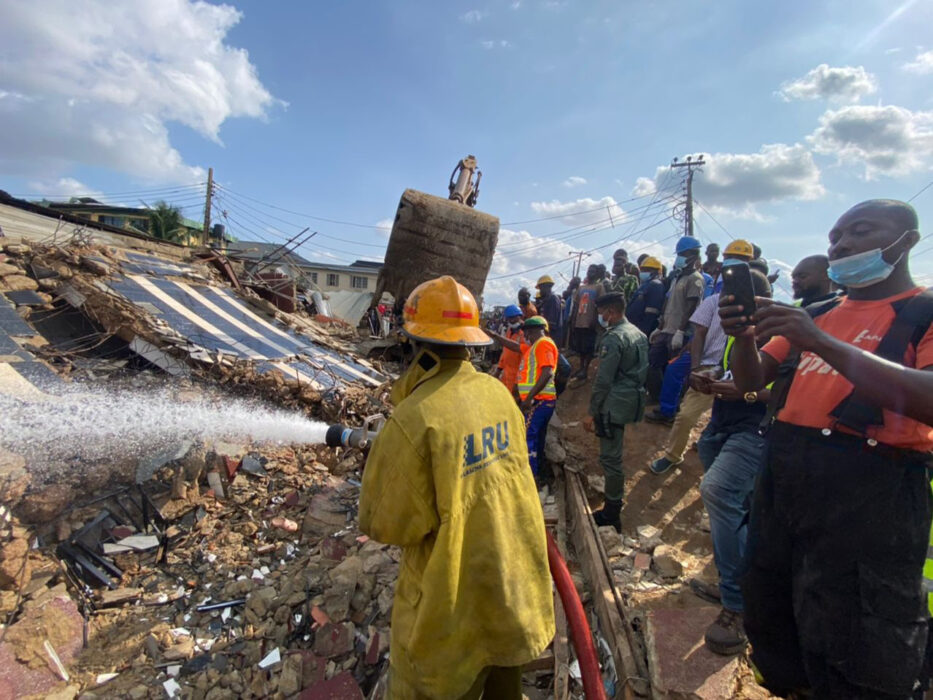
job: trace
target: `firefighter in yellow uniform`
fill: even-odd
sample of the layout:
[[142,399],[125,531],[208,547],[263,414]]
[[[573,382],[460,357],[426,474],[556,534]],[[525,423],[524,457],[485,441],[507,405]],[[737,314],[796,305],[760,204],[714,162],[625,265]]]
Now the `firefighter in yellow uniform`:
[[539,656],[554,636],[554,615],[543,515],[528,461],[523,416],[501,382],[472,368],[468,348],[492,342],[479,327],[478,308],[470,292],[450,276],[429,281],[413,290],[404,307],[403,331],[415,345],[415,358],[393,387],[394,413],[373,444],[363,476],[360,504],[360,529],[377,541],[402,546],[403,552],[391,623],[389,697],[394,698],[499,698],[522,698],[521,667]]

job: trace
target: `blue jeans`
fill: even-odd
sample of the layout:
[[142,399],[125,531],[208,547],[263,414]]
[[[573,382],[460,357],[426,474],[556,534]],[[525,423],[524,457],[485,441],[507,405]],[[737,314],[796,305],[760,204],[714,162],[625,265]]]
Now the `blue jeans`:
[[683,391],[684,384],[689,374],[691,365],[691,355],[689,350],[684,350],[679,356],[668,364],[664,373],[663,381],[659,398],[660,410],[665,416],[673,417],[676,413]]
[[547,427],[555,408],[556,400],[535,401],[531,410],[526,418],[526,431],[527,447],[529,455],[529,461],[533,474],[537,477],[539,473],[539,460],[543,460],[544,455]]
[[720,591],[723,607],[731,611],[744,612],[744,606],[739,579],[744,558],[747,535],[747,518],[750,508],[750,502],[756,479],[765,462],[765,439],[755,432],[723,433],[717,431],[711,422],[698,441],[698,452],[705,471],[700,486],[701,497],[709,514],[715,561],[720,577]]

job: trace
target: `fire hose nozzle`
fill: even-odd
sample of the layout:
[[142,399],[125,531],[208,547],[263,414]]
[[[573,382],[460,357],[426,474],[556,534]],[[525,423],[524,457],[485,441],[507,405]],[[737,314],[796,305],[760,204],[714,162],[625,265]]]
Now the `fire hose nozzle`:
[[328,428],[325,439],[326,444],[330,447],[364,448],[368,446],[369,442],[369,438],[368,431],[358,428],[350,428],[341,424],[335,424]]
[[385,422],[385,417],[379,413],[365,419],[363,426],[359,428],[353,428],[340,424],[331,425],[326,432],[325,440],[326,445],[333,448],[340,447],[366,449],[378,435]]

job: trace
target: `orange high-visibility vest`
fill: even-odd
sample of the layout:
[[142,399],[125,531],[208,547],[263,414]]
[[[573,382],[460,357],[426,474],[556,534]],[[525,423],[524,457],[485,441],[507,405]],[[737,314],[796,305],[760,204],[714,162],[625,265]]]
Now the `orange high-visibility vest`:
[[[555,343],[548,336],[543,336],[534,343],[524,355],[519,369],[517,386],[520,398],[524,400],[540,378],[540,374],[543,368],[548,366],[556,370],[558,351]],[[556,400],[556,392],[553,373],[551,378],[543,389],[533,398],[537,400]]]

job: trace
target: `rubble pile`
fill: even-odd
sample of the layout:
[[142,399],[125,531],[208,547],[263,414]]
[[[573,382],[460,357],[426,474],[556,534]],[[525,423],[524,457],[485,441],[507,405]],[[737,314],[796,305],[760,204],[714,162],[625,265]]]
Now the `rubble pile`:
[[[5,681],[17,692],[46,693],[65,686],[86,697],[286,698],[311,688],[317,693],[306,697],[360,697],[375,684],[387,660],[389,619],[400,552],[369,540],[358,532],[355,519],[363,457],[357,450],[338,454],[324,447],[279,448],[256,452],[246,445],[193,445],[186,455],[163,466],[144,488],[158,509],[149,532],[141,531],[140,522],[106,502],[71,513],[57,532],[63,542],[32,549],[35,538],[13,518],[3,533],[0,566],[2,614],[19,613],[0,643],[0,660],[10,657],[13,673],[0,671],[0,691]],[[70,556],[70,546],[92,552],[110,584],[104,586]],[[81,642],[86,623],[87,646]]]

